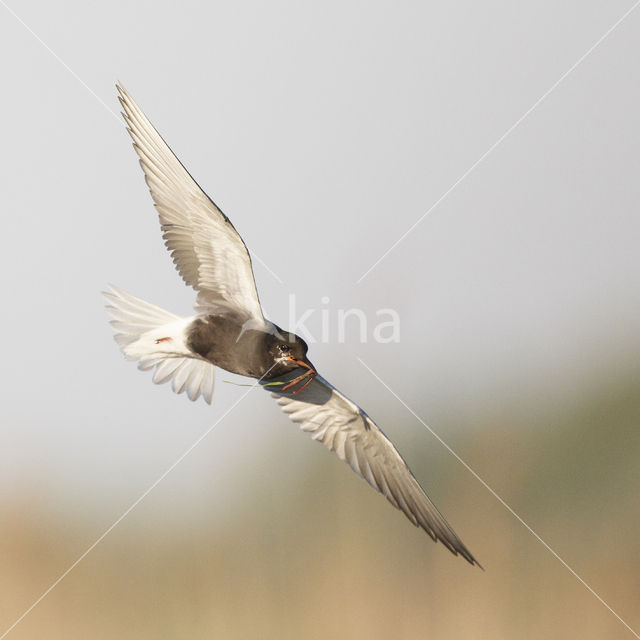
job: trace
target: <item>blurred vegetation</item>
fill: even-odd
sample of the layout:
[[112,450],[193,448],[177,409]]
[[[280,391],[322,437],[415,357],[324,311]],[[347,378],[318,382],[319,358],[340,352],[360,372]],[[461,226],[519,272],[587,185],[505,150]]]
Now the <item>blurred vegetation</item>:
[[[144,501],[11,632],[8,638],[430,638],[625,638],[633,635],[476,480],[434,441],[430,451],[434,464],[416,462],[415,450],[409,457],[418,477],[487,571],[477,570],[433,543],[321,448],[287,431],[293,447],[316,448],[305,469],[290,467],[283,461],[292,452],[268,451],[271,467],[239,469],[247,484],[228,489],[230,517],[219,523],[209,516],[177,522],[166,504],[159,509],[152,495]],[[543,539],[633,627],[640,630],[640,543],[638,536],[640,521],[640,384],[637,375],[605,386],[534,428],[513,423],[517,410],[483,418],[473,431],[461,430],[448,438],[451,445]],[[2,506],[0,595],[1,634],[98,536],[115,517],[97,526],[94,520],[42,508],[42,499],[19,492]],[[403,417],[405,432],[419,428],[413,419]]]

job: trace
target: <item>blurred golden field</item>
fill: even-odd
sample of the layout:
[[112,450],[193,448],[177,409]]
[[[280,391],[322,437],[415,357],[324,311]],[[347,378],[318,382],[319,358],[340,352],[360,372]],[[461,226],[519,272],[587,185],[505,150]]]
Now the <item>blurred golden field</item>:
[[[411,450],[412,434],[423,427],[397,407],[405,425],[398,442],[423,484],[487,571],[472,567],[432,542],[323,449],[288,425],[279,442],[287,443],[263,452],[265,465],[240,467],[234,486],[220,488],[211,475],[211,490],[228,492],[228,512],[222,523],[206,515],[181,519],[165,506],[158,510],[153,492],[126,518],[7,636],[11,638],[467,638],[625,638],[633,635],[474,478],[434,440],[430,443],[429,461],[421,461]],[[472,431],[459,431],[448,437],[450,445],[633,627],[640,628],[639,504],[640,456],[640,395],[637,375],[630,375],[612,385],[602,384],[544,424],[535,426],[536,416],[516,425],[514,407],[500,415],[485,415]],[[129,505],[125,504],[108,522],[106,514],[63,513],[48,507],[42,496],[20,490],[2,505],[0,596],[1,625],[6,629]],[[303,468],[284,464],[284,457],[308,450],[308,462]]]

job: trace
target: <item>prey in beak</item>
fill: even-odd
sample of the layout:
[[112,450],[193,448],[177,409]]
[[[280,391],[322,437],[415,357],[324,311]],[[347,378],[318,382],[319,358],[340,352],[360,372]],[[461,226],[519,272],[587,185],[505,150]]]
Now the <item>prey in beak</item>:
[[[304,360],[298,359],[291,355],[286,358],[300,367],[305,368],[306,371],[292,380],[287,385],[282,387],[282,391],[286,391],[293,388],[292,393],[297,395],[307,388],[314,378],[316,377],[317,373],[311,364]],[[299,388],[293,389],[295,386],[301,382],[303,383]]]

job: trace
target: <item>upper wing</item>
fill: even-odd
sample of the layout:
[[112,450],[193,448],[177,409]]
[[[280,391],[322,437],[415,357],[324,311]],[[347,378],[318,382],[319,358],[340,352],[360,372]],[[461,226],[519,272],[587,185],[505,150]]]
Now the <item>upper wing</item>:
[[422,489],[405,462],[393,445],[367,414],[321,377],[317,376],[306,389],[297,395],[279,391],[277,386],[265,383],[285,413],[315,440],[320,442],[333,451],[373,488],[384,495],[394,506],[402,511],[417,526],[421,527],[435,540],[439,540],[455,555],[459,554],[472,564],[479,564],[465,546]]
[[244,310],[257,319],[263,319],[249,254],[243,241],[229,220],[199,186],[180,162],[123,86],[117,85],[124,116],[159,216],[165,243],[182,278],[198,292],[197,307],[204,311],[220,304],[233,306]]

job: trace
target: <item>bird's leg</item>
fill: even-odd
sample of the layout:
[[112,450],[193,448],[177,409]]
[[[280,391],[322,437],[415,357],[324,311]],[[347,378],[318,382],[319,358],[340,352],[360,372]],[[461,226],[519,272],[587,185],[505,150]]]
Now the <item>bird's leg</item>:
[[155,344],[158,344],[164,342],[170,341],[173,339],[170,337],[164,337],[155,340]]

